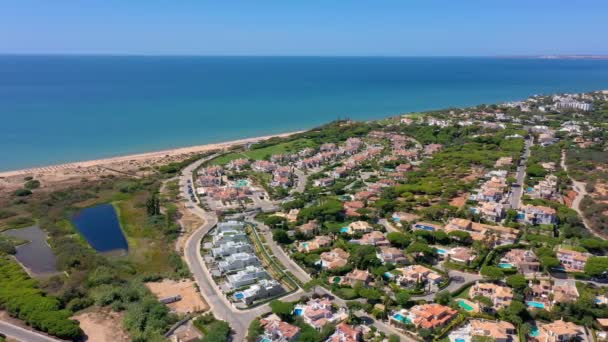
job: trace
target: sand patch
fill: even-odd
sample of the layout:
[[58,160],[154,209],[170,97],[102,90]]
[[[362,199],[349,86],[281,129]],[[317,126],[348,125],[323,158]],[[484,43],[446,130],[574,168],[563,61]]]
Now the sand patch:
[[452,199],[449,204],[452,206],[458,207],[458,208],[462,207],[466,204],[467,198],[468,200],[469,194],[468,193],[464,193]]
[[233,147],[262,141],[275,137],[285,137],[302,131],[294,132],[237,140],[219,143],[179,148],[168,150],[100,159],[25,169],[12,171],[0,172],[0,195],[7,195],[11,192],[23,186],[25,176],[31,176],[41,182],[41,191],[51,191],[79,183],[85,180],[97,180],[104,176],[114,175],[121,176],[144,177],[154,172],[154,167],[174,162],[178,162],[202,153],[214,151],[227,150]]
[[564,203],[565,205],[571,208],[574,200],[577,196],[578,194],[576,191],[572,190],[571,190],[563,197]]
[[122,327],[122,321],[123,315],[106,308],[104,308],[91,311],[82,312],[72,317],[80,322],[80,326],[86,335],[86,341],[97,342],[127,342],[131,340],[128,334]]
[[482,167],[472,167],[471,170],[470,174],[466,176],[463,178],[461,179],[465,182],[469,182],[474,181],[482,177],[485,173],[485,169]]
[[178,313],[200,312],[208,310],[209,307],[200,294],[197,289],[193,280],[186,280],[176,281],[168,279],[165,279],[160,282],[150,282],[145,284],[155,296],[160,299],[179,295],[183,298],[181,300],[167,305],[169,308]]
[[596,183],[595,188],[593,192],[596,196],[603,197],[604,197],[608,196],[608,184],[604,183],[598,183],[600,182]]

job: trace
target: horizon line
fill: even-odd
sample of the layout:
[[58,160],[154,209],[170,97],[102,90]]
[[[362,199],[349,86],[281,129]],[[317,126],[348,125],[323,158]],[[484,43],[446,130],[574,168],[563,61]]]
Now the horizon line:
[[283,57],[291,57],[296,58],[300,57],[323,58],[521,58],[550,59],[608,59],[608,54],[515,54],[511,55],[507,54],[497,55],[389,55],[358,54],[344,55],[339,54],[333,55],[301,54],[302,55],[292,54],[195,54],[161,53],[117,53],[95,52],[67,52],[63,53],[47,52],[34,52],[30,53],[8,52],[0,52],[0,57],[8,56],[41,57],[61,56],[86,57],[102,56],[107,57],[225,57],[230,57],[234,58],[243,57],[258,57],[262,58]]

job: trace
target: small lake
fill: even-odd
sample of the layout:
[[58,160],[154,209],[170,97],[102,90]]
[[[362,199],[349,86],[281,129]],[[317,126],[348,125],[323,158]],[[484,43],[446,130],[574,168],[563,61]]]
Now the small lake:
[[59,273],[57,267],[56,258],[51,248],[47,242],[48,234],[37,226],[33,226],[25,228],[8,230],[2,233],[4,235],[17,238],[28,241],[27,243],[17,246],[15,257],[27,270],[30,275],[37,277],[47,277]]
[[85,238],[92,247],[100,253],[118,251],[128,252],[128,244],[122,231],[120,225],[115,209],[111,204],[103,204],[81,210],[72,217],[72,221],[76,228]]

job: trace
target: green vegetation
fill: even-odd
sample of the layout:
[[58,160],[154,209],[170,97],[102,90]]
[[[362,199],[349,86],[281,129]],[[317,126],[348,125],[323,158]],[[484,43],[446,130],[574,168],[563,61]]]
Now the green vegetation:
[[199,341],[204,342],[222,342],[227,341],[229,336],[231,332],[230,326],[226,322],[218,320],[210,313],[200,316],[193,321],[193,325],[204,334],[204,337]]
[[82,336],[82,332],[79,326],[78,322],[70,319],[72,312],[62,307],[60,300],[52,296],[46,296],[38,287],[37,283],[33,280],[14,262],[5,257],[0,257],[0,301],[0,308],[4,309],[11,315],[23,320],[34,328],[48,333],[61,338],[75,340]]
[[243,158],[247,159],[260,160],[269,159],[271,155],[297,152],[304,148],[308,147],[312,148],[317,146],[315,143],[307,139],[300,139],[290,140],[277,144],[276,141],[271,139],[270,141],[253,145],[251,149],[243,152],[235,152],[223,155],[211,161],[211,164],[218,165],[223,165],[235,159]]

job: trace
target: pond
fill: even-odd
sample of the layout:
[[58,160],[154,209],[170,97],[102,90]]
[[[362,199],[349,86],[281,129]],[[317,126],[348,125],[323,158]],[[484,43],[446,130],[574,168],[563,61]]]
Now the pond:
[[72,221],[76,228],[96,251],[101,252],[106,252],[121,251],[126,253],[128,250],[128,244],[122,231],[120,225],[117,215],[114,208],[111,204],[102,204],[82,210],[72,217]]
[[24,244],[17,246],[15,257],[20,264],[26,269],[30,275],[37,277],[46,277],[59,273],[57,267],[56,258],[51,248],[46,241],[48,237],[45,231],[36,226],[33,226],[25,228],[8,230],[2,233],[4,235],[17,238],[28,242]]

